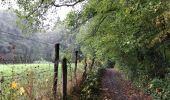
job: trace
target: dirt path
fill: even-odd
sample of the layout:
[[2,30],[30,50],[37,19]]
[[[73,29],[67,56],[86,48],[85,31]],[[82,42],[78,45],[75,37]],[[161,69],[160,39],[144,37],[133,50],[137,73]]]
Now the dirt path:
[[120,73],[112,69],[106,69],[102,78],[102,81],[101,86],[102,84],[101,92],[101,96],[102,100],[151,100],[153,99],[149,96],[138,90],[133,87],[131,83],[126,80],[124,80],[124,79]]

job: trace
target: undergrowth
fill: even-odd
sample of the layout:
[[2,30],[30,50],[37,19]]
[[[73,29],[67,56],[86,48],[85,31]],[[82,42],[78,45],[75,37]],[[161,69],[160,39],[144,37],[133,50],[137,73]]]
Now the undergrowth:
[[80,87],[80,91],[79,89],[80,95],[79,99],[82,100],[98,100],[99,98],[99,93],[100,89],[99,91],[101,84],[100,86],[101,81],[100,83],[104,70],[106,69],[102,68],[99,68],[96,70],[88,73],[86,78],[87,79],[83,80],[83,83]]

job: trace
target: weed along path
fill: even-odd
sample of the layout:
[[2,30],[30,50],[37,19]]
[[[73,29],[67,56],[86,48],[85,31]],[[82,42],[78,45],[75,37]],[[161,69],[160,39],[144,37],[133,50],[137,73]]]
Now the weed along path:
[[121,73],[118,72],[112,69],[106,69],[104,72],[101,82],[101,99],[104,100],[151,100],[153,99],[149,96],[145,94],[137,89],[133,87],[131,83],[123,78],[121,74]]

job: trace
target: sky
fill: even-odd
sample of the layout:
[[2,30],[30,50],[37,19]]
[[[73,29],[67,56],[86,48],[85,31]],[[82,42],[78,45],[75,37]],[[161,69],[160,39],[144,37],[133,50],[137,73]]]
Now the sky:
[[[78,10],[81,9],[81,5],[79,5],[81,4],[77,5],[74,7],[61,7],[55,8],[57,7],[53,7],[47,12],[46,16],[47,14],[46,18],[48,19],[43,22],[48,25],[49,23],[50,25],[50,26],[49,30],[53,30],[52,29],[55,24],[54,22],[57,20],[57,16],[58,18],[59,16],[60,20],[64,20],[65,19],[67,14],[72,10],[74,9]],[[11,5],[5,5],[7,4],[3,5],[2,0],[0,0],[0,10],[6,10],[10,7],[12,6],[12,8],[17,9],[18,9],[18,7],[16,3],[16,0],[4,0],[10,4]],[[55,13],[52,13],[52,11],[54,11],[55,9]]]
[[[64,20],[65,19],[67,14],[72,10],[74,9],[75,7],[75,9],[80,7],[78,6],[80,5],[74,7],[74,8],[72,7],[60,7],[55,10],[57,10],[57,14],[55,16],[61,17],[59,18],[62,20]],[[8,9],[8,7],[12,6],[13,8],[17,9],[18,7],[16,3],[16,0],[5,0],[6,2],[10,3],[10,6],[8,5],[3,5],[2,1],[4,0],[1,0],[0,1],[0,10],[4,10]],[[50,13],[49,16],[50,18]]]

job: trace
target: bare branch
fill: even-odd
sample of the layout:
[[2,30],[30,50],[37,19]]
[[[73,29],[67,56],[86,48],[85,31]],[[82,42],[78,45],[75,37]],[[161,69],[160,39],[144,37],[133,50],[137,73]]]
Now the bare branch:
[[[52,2],[48,5],[46,6],[51,6],[49,5],[57,7],[68,6],[66,7],[70,6],[74,6],[79,3],[84,1],[86,0],[79,0],[73,3],[65,4],[60,4],[62,5],[58,4],[55,4],[55,2]],[[29,17],[38,10],[38,7],[39,9],[42,5],[44,1],[45,0],[41,0],[41,1],[40,5],[26,16],[26,19]]]
[[[42,0],[39,6],[29,13],[26,17],[26,20],[28,18],[33,14],[40,8],[42,7],[44,0]],[[44,6],[44,7],[48,8],[50,5],[49,3],[48,5]]]
[[60,4],[62,5],[58,4],[55,4],[53,1],[51,4],[56,7],[60,7],[65,6],[69,7],[70,6],[74,6],[79,3],[84,1],[86,0],[79,0],[73,3],[65,4]]

